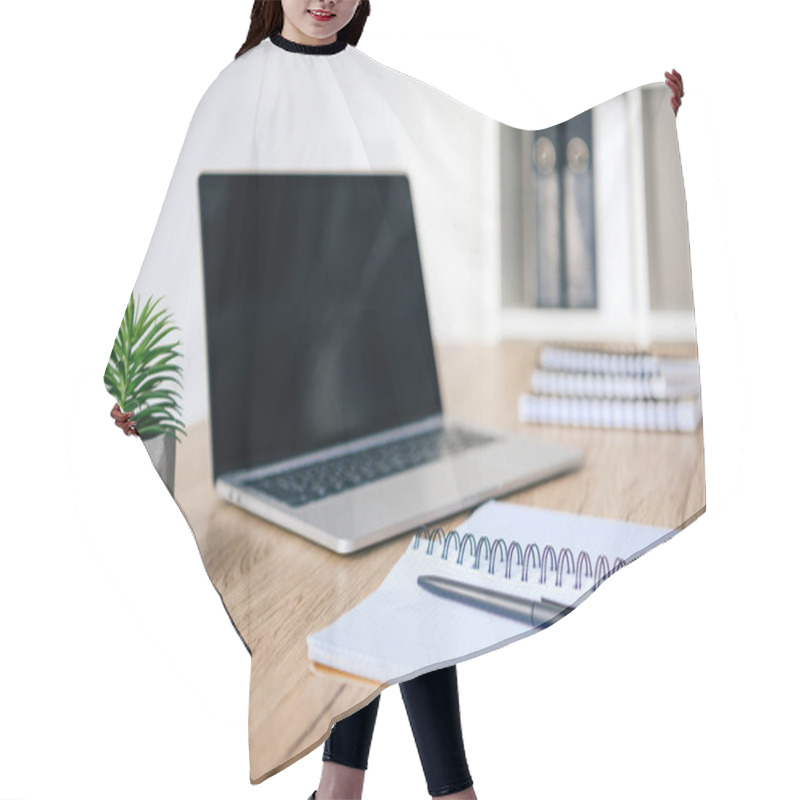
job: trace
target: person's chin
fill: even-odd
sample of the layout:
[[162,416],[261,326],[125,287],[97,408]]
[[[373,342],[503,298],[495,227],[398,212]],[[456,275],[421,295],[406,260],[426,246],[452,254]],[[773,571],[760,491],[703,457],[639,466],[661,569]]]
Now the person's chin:
[[315,39],[319,42],[331,36],[338,37],[338,33],[341,28],[336,28],[325,23],[316,23],[312,20],[304,21],[304,25],[300,28],[306,35]]
[[301,28],[302,32],[307,36],[313,39],[315,45],[320,45],[331,36],[334,36],[338,38],[338,31],[334,31],[330,33],[321,34],[319,30],[311,26],[311,29],[307,28]]

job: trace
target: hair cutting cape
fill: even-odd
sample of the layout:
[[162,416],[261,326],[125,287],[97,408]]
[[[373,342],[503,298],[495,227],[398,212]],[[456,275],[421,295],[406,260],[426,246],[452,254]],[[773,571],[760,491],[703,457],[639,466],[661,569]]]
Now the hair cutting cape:
[[[662,83],[639,87],[546,130],[527,131],[503,124],[406,75],[385,67],[349,45],[298,46],[274,34],[224,68],[197,105],[104,376],[108,390],[136,419],[142,442],[195,535],[207,572],[252,659],[249,720],[251,781],[262,781],[322,743],[333,725],[391,684],[472,657],[541,630],[564,616],[621,567],[684,527],[705,509],[703,454],[685,201],[670,92]],[[478,430],[513,435],[515,443],[499,460],[480,438],[436,463],[438,413]],[[465,602],[416,581],[425,574],[500,593]],[[516,457],[538,447],[562,461],[520,479]],[[639,353],[603,359],[592,351]]]

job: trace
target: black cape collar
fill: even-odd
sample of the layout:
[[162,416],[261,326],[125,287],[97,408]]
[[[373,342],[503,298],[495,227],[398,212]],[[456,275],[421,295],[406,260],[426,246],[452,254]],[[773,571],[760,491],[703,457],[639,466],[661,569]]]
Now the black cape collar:
[[275,45],[290,52],[299,53],[310,55],[329,55],[339,53],[347,47],[347,43],[346,39],[338,39],[334,42],[322,45],[314,45],[300,44],[283,37],[279,32],[275,32],[269,37],[271,42]]

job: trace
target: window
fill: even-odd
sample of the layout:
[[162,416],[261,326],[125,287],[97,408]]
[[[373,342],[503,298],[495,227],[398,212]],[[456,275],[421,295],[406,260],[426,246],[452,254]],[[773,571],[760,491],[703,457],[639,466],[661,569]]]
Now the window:
[[531,305],[542,308],[597,308],[597,294],[592,139],[592,114],[589,110],[563,123],[521,136],[523,146],[528,152],[528,169],[524,170],[523,218],[527,235],[523,241],[525,289]]
[[501,221],[500,239],[499,334],[511,338],[636,340],[644,346],[652,339],[695,340],[685,200],[675,124],[667,87],[657,83],[627,92],[553,127],[532,132],[501,125],[498,133]]

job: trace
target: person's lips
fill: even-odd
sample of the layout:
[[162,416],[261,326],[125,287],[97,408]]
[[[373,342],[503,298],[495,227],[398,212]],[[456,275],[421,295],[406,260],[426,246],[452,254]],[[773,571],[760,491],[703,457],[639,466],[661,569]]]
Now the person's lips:
[[313,16],[314,18],[322,21],[326,21],[330,19],[336,15],[334,13],[317,10],[310,10],[307,12]]

